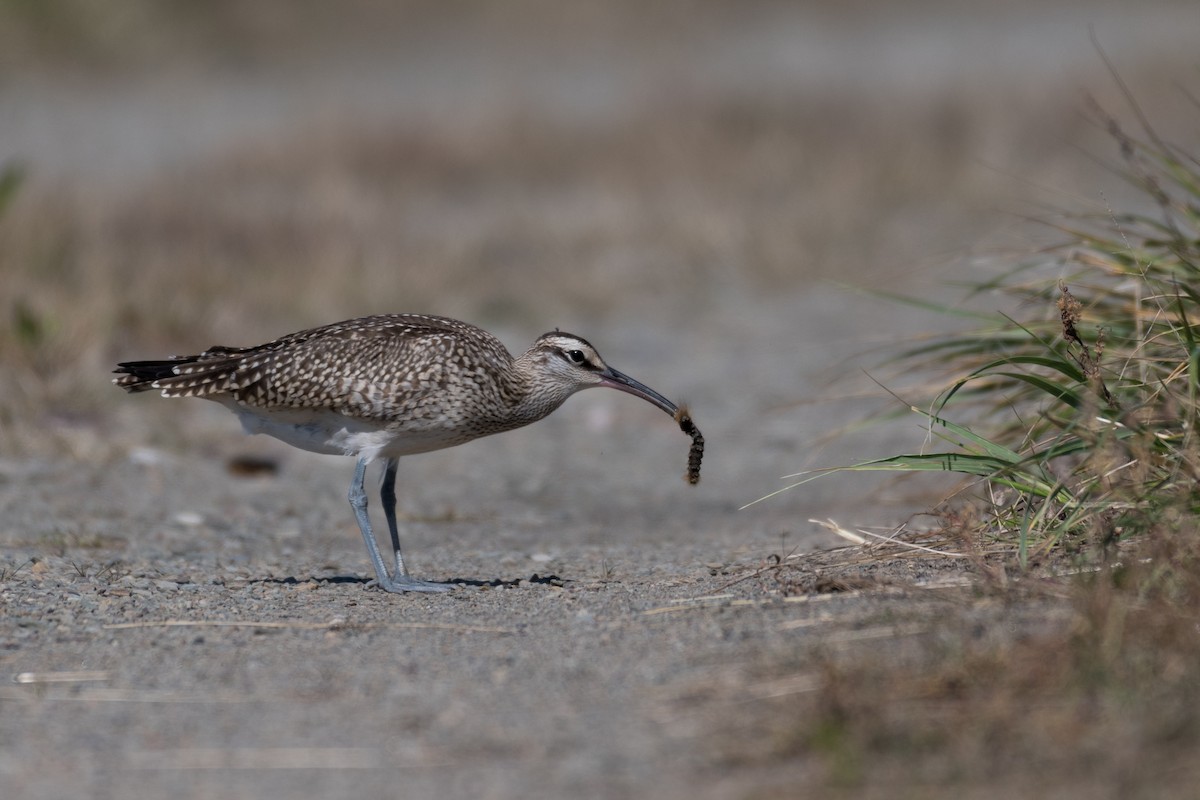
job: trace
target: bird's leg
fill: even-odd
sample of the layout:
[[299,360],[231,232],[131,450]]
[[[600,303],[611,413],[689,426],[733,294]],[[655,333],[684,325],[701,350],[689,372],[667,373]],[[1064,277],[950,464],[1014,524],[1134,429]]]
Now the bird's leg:
[[397,577],[402,576],[408,577],[408,571],[404,564],[399,537],[396,510],[396,498],[395,487],[398,459],[394,458],[387,458],[384,463],[380,495],[385,516],[388,524],[391,542],[394,554],[394,573]]
[[401,556],[395,510],[396,501],[394,488],[396,465],[396,459],[386,459],[381,498],[388,524],[395,557],[396,567],[394,575],[389,576],[372,530],[367,509],[368,503],[364,485],[367,459],[358,460],[348,496],[377,576],[376,583],[380,588],[390,592],[416,591],[423,592],[436,592],[449,591],[453,586],[416,580],[410,577],[405,567]]
[[372,530],[367,509],[368,505],[367,497],[364,487],[364,480],[367,463],[366,459],[358,459],[348,495],[348,500],[351,505],[364,540],[377,577],[377,583],[386,590],[391,591],[392,581],[388,574]]

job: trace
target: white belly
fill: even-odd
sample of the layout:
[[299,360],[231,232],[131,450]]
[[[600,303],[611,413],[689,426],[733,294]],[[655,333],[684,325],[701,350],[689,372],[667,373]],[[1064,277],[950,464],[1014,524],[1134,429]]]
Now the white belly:
[[369,462],[381,456],[394,457],[432,451],[462,443],[476,437],[444,429],[417,431],[403,431],[389,430],[381,424],[357,419],[333,411],[306,411],[292,410],[270,411],[245,407],[230,401],[221,403],[237,414],[245,431],[250,434],[265,434],[300,449],[322,454],[365,457]]

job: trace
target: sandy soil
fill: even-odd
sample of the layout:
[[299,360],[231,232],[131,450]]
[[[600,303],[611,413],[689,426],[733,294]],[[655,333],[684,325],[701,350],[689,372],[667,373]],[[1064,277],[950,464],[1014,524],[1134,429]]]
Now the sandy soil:
[[[714,13],[683,26],[602,18],[588,37],[557,15],[546,38],[489,14],[407,35],[405,47],[352,47],[216,67],[206,61],[97,79],[50,72],[0,86],[0,160],[19,156],[31,169],[32,189],[88,207],[78,237],[99,236],[113,262],[156,263],[135,278],[170,288],[174,269],[203,273],[203,258],[141,245],[139,217],[158,235],[193,208],[171,199],[246,181],[252,188],[218,202],[234,218],[257,186],[252,213],[285,205],[303,220],[307,169],[361,128],[371,137],[443,136],[484,155],[426,179],[446,194],[397,199],[341,162],[321,174],[322,199],[360,209],[337,234],[369,242],[345,258],[331,245],[326,280],[294,303],[262,300],[289,277],[204,289],[223,296],[206,310],[164,292],[158,322],[119,309],[83,333],[85,389],[45,378],[46,403],[2,420],[17,448],[0,458],[0,791],[5,798],[130,797],[799,797],[849,786],[861,796],[896,796],[896,775],[861,766],[847,785],[834,751],[814,745],[801,716],[831,694],[829,663],[904,664],[962,641],[1008,641],[1061,630],[1071,612],[1044,600],[1005,604],[964,584],[971,571],[958,560],[843,567],[835,561],[778,561],[842,543],[808,519],[833,516],[850,525],[892,525],[928,508],[938,489],[831,479],[739,512],[790,472],[920,446],[921,431],[906,423],[828,442],[823,436],[887,400],[864,374],[870,349],[940,323],[837,287],[824,278],[918,293],[978,269],[987,247],[1035,240],[1011,215],[1094,195],[1102,170],[1074,150],[1103,139],[1080,124],[1081,90],[1116,97],[1086,35],[1091,22],[1157,112],[1173,106],[1159,80],[1191,44],[1188,4],[1163,2],[1129,15],[1120,4],[1034,4],[1011,14],[920,5],[910,13],[802,12],[764,3],[744,17]],[[214,405],[103,393],[111,361],[215,344],[245,344],[305,326],[377,310],[448,312],[490,325],[515,350],[555,324],[589,338],[613,365],[691,407],[709,445],[700,486],[681,481],[689,441],[663,413],[617,392],[586,392],[533,428],[402,462],[399,492],[411,569],[421,577],[463,584],[445,596],[390,596],[366,587],[369,568],[345,495],[352,464],[241,437],[235,420]],[[900,796],[1113,796],[1113,789],[1076,772],[1031,786],[981,757],[962,770],[927,768]],[[257,250],[254,242],[293,237],[249,221],[236,238],[202,214],[200,250],[247,274],[289,250]],[[472,265],[479,279],[391,281],[407,267],[374,268],[384,250],[395,260]],[[496,164],[509,150],[485,144],[499,134],[550,145],[548,175]],[[811,140],[818,154],[780,175],[773,134],[789,149]],[[670,110],[723,131],[684,140]],[[251,455],[272,467],[247,476],[229,465]],[[628,132],[664,132],[646,152],[631,144]],[[939,130],[945,141],[909,141]],[[579,151],[599,166],[574,166]]]

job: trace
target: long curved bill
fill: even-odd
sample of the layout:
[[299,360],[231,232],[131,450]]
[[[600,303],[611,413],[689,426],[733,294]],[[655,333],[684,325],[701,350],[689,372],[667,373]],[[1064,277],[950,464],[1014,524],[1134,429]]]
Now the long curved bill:
[[687,470],[684,477],[689,484],[694,485],[698,483],[700,476],[700,468],[704,450],[704,438],[694,423],[686,407],[681,408],[660,394],[641,383],[609,367],[599,373],[601,380],[599,385],[613,388],[634,395],[654,404],[672,416],[679,425],[682,431],[692,437],[692,446],[689,452]]
[[665,411],[673,417],[677,416],[679,410],[677,406],[665,397],[647,386],[612,368],[609,367],[599,373],[602,385],[628,393],[648,401]]

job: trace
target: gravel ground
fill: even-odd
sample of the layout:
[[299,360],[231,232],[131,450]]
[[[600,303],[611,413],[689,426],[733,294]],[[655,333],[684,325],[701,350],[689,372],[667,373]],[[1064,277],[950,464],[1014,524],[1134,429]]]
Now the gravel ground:
[[[663,796],[682,796],[701,787],[712,797],[740,778],[715,763],[701,734],[730,698],[695,703],[690,695],[713,682],[755,695],[744,674],[827,630],[873,614],[863,598],[795,604],[754,579],[730,585],[779,547],[766,532],[730,537],[723,514],[709,510],[713,521],[652,525],[653,514],[592,524],[571,520],[578,511],[543,502],[536,518],[513,502],[498,510],[485,501],[464,500],[443,518],[415,520],[407,543],[420,575],[465,584],[449,595],[392,597],[366,587],[367,564],[332,469],[290,469],[285,478],[229,478],[217,462],[193,461],[164,465],[115,463],[100,477],[47,467],[32,480],[7,478],[2,487],[6,512],[42,514],[47,493],[104,498],[92,505],[105,524],[71,526],[72,512],[55,516],[55,531],[35,542],[5,542],[0,664],[17,681],[3,690],[0,773],[16,796],[346,796],[358,792],[497,797],[630,796],[651,785]],[[205,497],[219,497],[222,507],[191,511]]]

